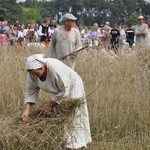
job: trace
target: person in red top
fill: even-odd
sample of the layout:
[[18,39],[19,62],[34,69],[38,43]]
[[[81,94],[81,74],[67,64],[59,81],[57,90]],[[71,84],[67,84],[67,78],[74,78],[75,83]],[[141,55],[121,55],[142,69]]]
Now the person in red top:
[[8,44],[7,43],[7,36],[5,30],[2,30],[0,34],[0,48],[5,49],[7,49]]

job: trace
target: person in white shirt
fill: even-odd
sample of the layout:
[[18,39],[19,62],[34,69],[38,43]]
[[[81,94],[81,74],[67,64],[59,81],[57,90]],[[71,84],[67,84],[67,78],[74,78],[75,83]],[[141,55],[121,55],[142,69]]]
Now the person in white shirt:
[[24,31],[24,27],[20,27],[20,30],[18,30],[17,40],[18,38],[17,42],[22,46],[22,42],[24,41],[26,34],[25,29]]
[[135,27],[134,30],[136,38],[136,44],[145,44],[146,41],[147,43],[148,31],[148,26],[145,22],[144,24],[144,17],[143,16],[139,16],[138,19],[138,23]]
[[50,39],[52,32],[50,26],[49,28],[50,19],[49,18],[45,18],[43,22],[39,27],[38,31],[37,32],[40,38],[40,42],[43,43],[44,42],[47,47],[50,41]]
[[[55,29],[52,36],[50,44],[50,47],[48,51],[47,57],[51,57],[56,58],[62,61],[66,64],[73,69],[75,68],[76,56],[77,56],[76,51],[82,47],[82,41],[81,36],[79,31],[76,27],[75,21],[78,19],[73,15],[68,13],[66,13],[63,17],[64,24],[63,25],[56,28]],[[71,53],[71,55],[64,60],[62,60],[62,58]],[[75,53],[72,53],[73,52]]]
[[35,54],[28,57],[27,56],[26,63],[26,70],[28,71],[26,83],[25,103],[21,118],[22,118],[23,121],[27,121],[29,117],[29,115],[30,105],[36,103],[40,89],[44,91],[52,94],[51,100],[47,102],[43,110],[43,114],[45,115],[49,115],[54,107],[60,104],[60,106],[63,99],[64,98],[68,98],[68,100],[80,99],[83,103],[82,102],[81,107],[77,107],[75,113],[75,117],[73,123],[73,129],[66,132],[67,139],[65,148],[70,148],[77,149],[83,147],[87,147],[87,144],[91,142],[91,135],[90,131],[89,118],[87,105],[83,83],[81,78],[76,72],[66,65],[60,61],[54,58],[45,58],[44,59],[43,54]]

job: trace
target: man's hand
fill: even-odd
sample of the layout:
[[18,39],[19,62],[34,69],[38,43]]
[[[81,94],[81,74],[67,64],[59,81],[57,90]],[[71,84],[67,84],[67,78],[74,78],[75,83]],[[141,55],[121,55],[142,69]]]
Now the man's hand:
[[69,54],[69,58],[75,59],[73,58],[77,57],[77,52],[71,52],[73,53]]

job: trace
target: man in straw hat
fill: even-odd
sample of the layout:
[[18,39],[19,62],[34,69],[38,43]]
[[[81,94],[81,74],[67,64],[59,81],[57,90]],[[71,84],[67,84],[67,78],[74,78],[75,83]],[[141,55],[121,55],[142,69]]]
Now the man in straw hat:
[[[53,33],[52,38],[50,45],[50,48],[49,48],[47,57],[51,57],[56,58],[60,60],[61,60],[61,58],[81,48],[82,46],[82,42],[80,33],[78,29],[76,28],[75,27],[75,21],[78,19],[73,15],[68,13],[63,16],[63,18],[64,24],[55,29]],[[73,69],[74,69],[75,65],[75,63],[76,53],[73,53],[72,55],[66,58],[63,62]]]
[[31,104],[35,104],[37,100],[39,91],[40,89],[44,91],[52,94],[51,100],[48,101],[43,110],[43,114],[45,115],[49,115],[54,107],[60,104],[63,100],[63,98],[65,98],[69,100],[79,99],[80,100],[82,104],[78,107],[76,108],[73,123],[73,129],[71,129],[67,130],[65,136],[67,140],[66,143],[65,147],[67,148],[76,149],[87,146],[87,144],[91,142],[91,137],[88,112],[87,104],[85,96],[84,88],[82,80],[78,74],[73,70],[69,67],[60,61],[54,58],[45,58],[44,59],[43,54],[35,54],[26,58],[26,70],[28,71],[26,83],[25,103],[22,115],[21,117],[23,121],[27,121],[29,117],[29,112]]
[[144,18],[141,14],[138,18],[138,24],[135,26],[134,31],[135,29],[136,43],[138,44],[141,43],[139,44],[143,44],[143,41],[145,43],[147,38],[148,32],[148,25],[144,23]]

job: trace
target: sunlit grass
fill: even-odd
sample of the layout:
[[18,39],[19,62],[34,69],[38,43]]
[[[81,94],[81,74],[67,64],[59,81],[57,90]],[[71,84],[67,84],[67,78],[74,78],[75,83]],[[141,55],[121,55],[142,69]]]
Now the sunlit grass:
[[[143,91],[140,95],[136,92],[137,86],[137,80],[139,64],[140,61],[147,59],[147,64],[150,63],[150,51],[147,49],[138,49],[139,53],[135,57],[130,56],[126,57],[122,56],[116,61],[110,61],[100,55],[99,51],[93,50],[94,55],[85,51],[81,52],[76,65],[76,70],[83,79],[87,96],[92,136],[93,142],[88,145],[88,150],[131,150],[145,150],[150,149],[150,81],[148,69],[145,76],[147,76],[143,82]],[[25,69],[25,57],[34,53],[46,53],[42,50],[30,50],[17,47],[1,51],[0,60],[1,65],[0,72],[1,79],[0,80],[0,99],[1,103],[0,110],[0,149],[9,150],[13,149],[18,150],[22,149],[24,150],[28,149],[55,150],[59,150],[64,141],[63,136],[64,132],[64,126],[70,124],[69,118],[60,118],[52,120],[47,120],[43,118],[31,118],[28,123],[23,123],[19,121],[16,121],[16,117],[20,116],[23,106],[25,87],[26,72]],[[39,97],[39,101],[35,107],[39,108],[44,102],[50,98],[49,94],[41,92]]]

